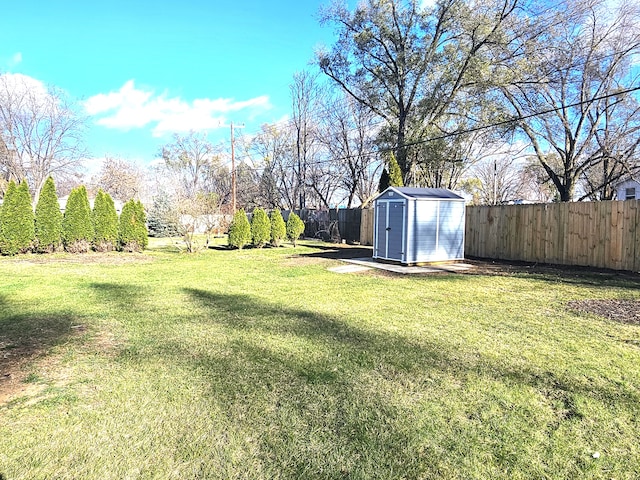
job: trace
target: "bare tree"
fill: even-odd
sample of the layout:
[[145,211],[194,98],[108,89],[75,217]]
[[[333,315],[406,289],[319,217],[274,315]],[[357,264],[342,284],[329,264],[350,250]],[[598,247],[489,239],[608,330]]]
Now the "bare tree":
[[417,145],[410,151],[409,155],[415,157],[411,163],[414,169],[412,176],[416,185],[432,188],[446,188],[456,190],[462,176],[482,157],[487,155],[486,150],[491,150],[494,145],[494,141],[486,131],[472,132],[465,134],[458,134],[448,135],[443,128],[432,128],[424,130],[431,139]]
[[[201,190],[207,194],[215,194],[221,208],[223,209],[228,208],[229,212],[231,211],[232,184],[230,167],[226,165],[221,157],[215,155],[211,160],[204,168],[203,177],[203,182]],[[235,168],[239,177],[239,165]],[[242,181],[237,183],[241,185]]]
[[375,151],[375,140],[378,133],[379,123],[371,111],[347,95],[341,95],[337,98],[331,99],[324,108],[325,112],[318,132],[319,140],[327,151],[328,155],[326,163],[329,171],[325,174],[339,181],[338,185],[346,194],[347,208],[353,207],[356,200],[362,205],[366,205],[377,192],[377,177],[382,167],[382,163]]
[[525,170],[528,165],[525,152],[530,145],[521,143],[509,143],[486,134],[472,142],[469,155],[474,161],[465,172],[465,178],[458,181],[458,187],[467,192],[473,194],[475,204],[483,204],[494,205],[503,204],[518,200],[529,200],[531,195],[528,182],[529,178],[525,179]]
[[[622,103],[615,96],[603,99],[604,111],[601,121],[602,125],[594,125],[595,129],[594,135],[597,148],[594,158],[594,165],[583,174],[583,187],[584,193],[580,200],[587,198],[594,200],[612,200],[615,195],[616,184],[623,179],[637,178],[640,173],[640,122],[638,118],[640,114],[640,103],[634,97],[628,97]],[[600,114],[589,114],[590,123],[598,122]]]
[[485,160],[479,163],[474,170],[481,183],[480,198],[482,204],[495,205],[504,204],[522,198],[522,189],[521,174],[519,166],[514,158],[506,156],[503,156]]
[[343,174],[338,168],[338,164],[329,157],[316,157],[315,161],[310,167],[306,176],[306,187],[310,192],[311,201],[307,202],[306,206],[318,209],[331,209],[333,203],[338,203],[342,198],[337,198],[339,191]]
[[[532,156],[526,156],[524,164],[521,168],[520,176],[522,184],[523,198],[540,203],[550,203],[559,199],[557,190],[536,157]],[[560,163],[551,159],[547,159],[552,163]]]
[[190,131],[187,135],[174,134],[172,143],[163,146],[161,152],[165,168],[175,176],[184,196],[192,198],[202,189],[206,176],[210,171],[211,164],[218,161],[214,147],[207,139],[206,134]]
[[262,197],[260,188],[261,184],[261,178],[260,171],[253,166],[247,159],[239,162],[236,169],[237,173],[238,195],[238,202],[239,208],[244,208],[247,212],[255,208],[264,206],[264,198]]
[[[188,252],[195,252],[208,244],[210,234],[224,223],[223,204],[224,199],[228,198],[229,172],[223,165],[212,144],[207,140],[206,134],[192,132],[183,136],[176,134],[173,138],[173,142],[161,148],[164,164],[160,167],[175,178],[171,195],[175,211],[175,223]],[[206,242],[200,243],[196,235],[199,231],[207,235]]]
[[260,191],[265,200],[267,206],[292,210],[297,207],[299,199],[299,176],[294,168],[295,162],[295,156],[293,148],[293,136],[288,124],[281,124],[263,125],[259,134],[254,137],[251,143],[251,149],[259,159],[256,163],[262,167],[262,173],[260,181]]
[[[184,242],[187,253],[195,253],[209,246],[211,235],[216,235],[226,230],[230,222],[231,216],[222,214],[222,207],[219,197],[214,193],[204,193],[200,192],[193,197],[182,196],[175,199],[175,225]],[[204,233],[205,237],[204,242],[200,241],[197,233]]]
[[124,160],[108,157],[103,162],[100,170],[97,175],[92,181],[96,188],[100,188],[107,193],[114,199],[119,200],[123,203],[131,199],[140,199],[141,193],[144,183],[144,172],[139,168],[133,164]]
[[[524,38],[511,44],[511,49],[522,53],[518,61],[503,65],[502,75],[510,80],[502,92],[515,119],[515,123],[531,142],[538,161],[557,190],[561,201],[570,201],[576,198],[576,189],[583,178],[586,191],[579,199],[594,195],[604,198],[610,197],[609,185],[627,169],[632,168],[630,161],[637,156],[639,127],[637,99],[633,91],[638,79],[631,67],[632,58],[640,53],[640,5],[623,1],[613,10],[607,0],[567,0],[540,15],[549,17],[548,26],[537,38]],[[600,169],[602,174],[595,175],[596,169]],[[560,160],[556,165],[549,159]]]
[[295,141],[294,149],[295,161],[293,166],[298,178],[297,184],[298,208],[306,208],[307,202],[308,189],[310,186],[317,195],[318,193],[318,178],[308,178],[310,166],[316,165],[318,157],[317,134],[317,119],[314,112],[319,106],[323,93],[316,80],[316,75],[304,71],[295,74],[290,88],[292,100],[292,116],[291,125]]
[[81,142],[81,134],[85,120],[77,113],[75,105],[60,90],[44,87],[40,82],[20,74],[2,74],[0,78],[0,137],[2,141],[0,149],[0,170],[5,178],[26,179],[33,190],[36,203],[42,186],[49,176],[59,178],[73,173],[80,169],[82,159],[86,154]]
[[10,157],[16,153],[8,149],[8,147],[0,134],[0,195],[4,196],[8,185],[9,181],[13,179],[12,168],[10,167],[14,164],[15,160]]
[[76,188],[82,186],[87,187],[88,195],[95,195],[98,189],[94,189],[90,184],[84,172],[78,171],[73,173],[61,176],[55,179],[56,191],[59,196],[66,196],[70,195],[71,191]]

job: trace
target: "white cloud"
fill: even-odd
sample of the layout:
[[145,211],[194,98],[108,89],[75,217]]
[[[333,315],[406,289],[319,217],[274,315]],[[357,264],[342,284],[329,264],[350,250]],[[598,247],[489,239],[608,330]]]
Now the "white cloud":
[[1,75],[0,76],[3,87],[16,94],[22,95],[28,92],[29,93],[38,96],[42,96],[44,97],[48,95],[48,90],[44,83],[32,77],[18,73],[6,73]]
[[58,99],[50,94],[49,90],[43,82],[32,77],[18,73],[6,73],[0,75],[0,101],[13,105],[13,108],[19,111],[38,109],[43,112],[49,108],[54,109],[58,103]]
[[167,133],[194,130],[208,130],[220,127],[224,124],[226,114],[242,110],[249,110],[249,113],[268,110],[270,105],[268,96],[262,96],[244,101],[237,101],[233,99],[197,99],[192,102],[188,102],[178,97],[169,98],[165,93],[157,95],[152,91],[136,88],[133,80],[129,80],[118,91],[105,94],[99,94],[89,98],[85,103],[85,108],[88,114],[97,117],[97,123],[108,128],[125,129],[140,128],[153,125],[153,136],[161,136]]
[[22,62],[22,54],[21,52],[17,52],[12,56],[10,61],[9,64],[11,66],[15,66]]

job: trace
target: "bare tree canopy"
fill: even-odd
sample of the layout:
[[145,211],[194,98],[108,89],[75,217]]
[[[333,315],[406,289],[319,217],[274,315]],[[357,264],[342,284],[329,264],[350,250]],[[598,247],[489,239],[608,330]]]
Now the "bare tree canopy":
[[156,197],[157,204],[166,203],[168,197],[171,201],[173,209],[158,208],[158,224],[162,228],[162,217],[170,218],[171,227],[175,227],[185,243],[188,252],[195,252],[204,246],[197,241],[196,232],[201,229],[207,236],[206,244],[208,244],[210,235],[224,224],[223,204],[229,196],[230,188],[230,172],[223,165],[216,149],[207,138],[206,134],[192,131],[185,135],[174,134],[172,142],[162,147],[162,156],[164,164],[156,170],[166,182],[168,176],[170,180],[170,192],[161,192]]
[[548,26],[537,37],[524,36],[509,45],[512,52],[520,52],[522,56],[501,66],[506,83],[501,89],[517,126],[531,142],[537,159],[556,188],[561,201],[574,201],[579,183],[582,179],[584,191],[580,198],[610,199],[613,194],[612,186],[618,179],[639,169],[638,157],[640,140],[640,106],[637,93],[638,77],[631,64],[640,52],[640,4],[623,1],[614,6],[608,0],[565,0],[552,9],[540,13],[538,21]]
[[207,138],[205,133],[199,133],[192,131],[185,135],[174,134],[172,142],[162,147],[161,154],[167,171],[174,175],[181,190],[181,195],[192,199],[203,189],[207,176],[211,170],[211,165],[219,163],[214,147]]
[[263,206],[271,208],[283,208],[292,210],[296,207],[299,196],[298,177],[293,167],[293,151],[292,147],[293,141],[292,131],[285,124],[266,124],[261,127],[260,132],[252,139],[250,148],[254,155],[260,159],[256,163],[263,169],[259,184],[260,194],[263,198],[264,202]]
[[327,170],[326,175],[339,180],[338,186],[344,190],[346,194],[347,209],[353,207],[356,199],[363,205],[367,204],[377,192],[377,178],[382,167],[382,163],[375,152],[375,141],[379,128],[378,121],[372,112],[357,101],[342,93],[335,98],[327,98],[327,102],[324,107],[325,113],[318,132],[320,142],[326,150],[329,157],[326,163]]
[[309,208],[328,208],[335,200],[336,193],[340,186],[340,175],[336,172],[325,144],[322,140],[322,129],[327,120],[327,91],[317,83],[317,76],[307,72],[299,72],[294,75],[290,88],[292,107],[291,121],[269,125],[263,125],[260,133],[253,138],[250,148],[251,153],[260,159],[253,164],[262,169],[262,175],[257,181],[264,206],[292,209]]
[[61,91],[47,88],[39,82],[20,74],[2,74],[0,80],[0,171],[6,179],[26,179],[33,190],[36,202],[42,187],[49,176],[60,177],[75,173],[80,167],[80,162],[85,154],[81,141],[81,134],[84,124],[84,119],[78,115],[73,105]]
[[422,8],[420,0],[367,0],[360,3],[353,12],[349,12],[344,3],[336,1],[321,14],[323,23],[335,25],[339,38],[330,50],[319,51],[317,61],[322,71],[346,92],[385,121],[388,148],[393,148],[407,185],[413,183],[412,173],[419,157],[409,155],[410,145],[423,140],[443,116],[457,111],[455,103],[463,100],[463,92],[478,88],[483,84],[482,73],[488,59],[484,57],[491,45],[504,42],[502,25],[512,16],[519,0],[466,1],[462,0],[441,0],[432,8]]
[[100,188],[114,199],[119,200],[124,203],[131,199],[140,199],[141,194],[144,187],[144,172],[134,164],[121,159],[107,157],[103,162],[99,172],[92,182],[96,188]]
[[313,156],[315,152],[314,145],[315,138],[313,120],[311,113],[315,106],[316,98],[319,94],[315,78],[307,72],[295,73],[290,89],[292,103],[292,119],[291,124],[295,138],[295,146],[294,150],[295,160],[292,166],[297,176],[298,208],[306,208],[306,183],[308,163],[313,160]]

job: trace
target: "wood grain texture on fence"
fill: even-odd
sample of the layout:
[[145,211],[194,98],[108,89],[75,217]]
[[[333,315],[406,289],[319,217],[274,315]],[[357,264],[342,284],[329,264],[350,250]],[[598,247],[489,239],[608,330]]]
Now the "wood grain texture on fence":
[[467,207],[465,243],[465,255],[474,257],[556,264],[584,266],[622,270],[640,271],[640,201],[624,201],[583,202],[547,204]]
[[361,215],[360,234],[360,243],[363,245],[373,245],[374,218],[374,209],[372,208],[362,209]]

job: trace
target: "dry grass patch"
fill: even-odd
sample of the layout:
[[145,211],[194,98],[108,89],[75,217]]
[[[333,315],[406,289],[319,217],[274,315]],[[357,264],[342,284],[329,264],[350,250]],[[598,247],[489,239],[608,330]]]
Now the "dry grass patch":
[[636,300],[600,299],[590,299],[588,300],[577,300],[571,301],[567,304],[569,308],[577,311],[594,314],[617,322],[633,325],[640,325],[640,301]]

